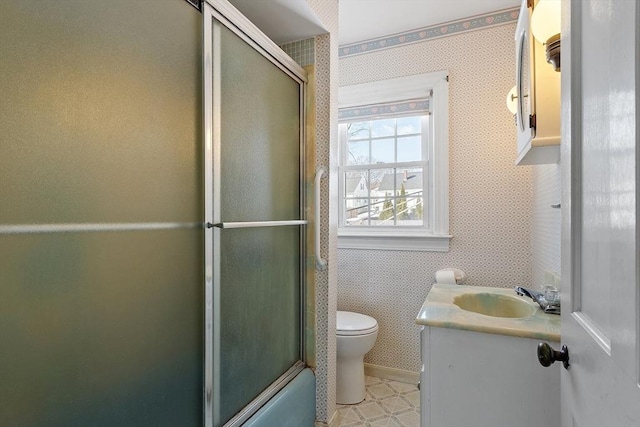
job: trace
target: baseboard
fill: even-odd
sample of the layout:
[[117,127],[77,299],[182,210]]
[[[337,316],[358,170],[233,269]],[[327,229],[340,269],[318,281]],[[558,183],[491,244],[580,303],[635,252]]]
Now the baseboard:
[[410,384],[418,384],[420,377],[419,372],[410,371],[366,363],[364,365],[365,375],[380,378],[387,379]]
[[331,419],[328,424],[324,422],[315,420],[315,427],[339,427],[341,419],[340,413],[336,410],[331,418]]

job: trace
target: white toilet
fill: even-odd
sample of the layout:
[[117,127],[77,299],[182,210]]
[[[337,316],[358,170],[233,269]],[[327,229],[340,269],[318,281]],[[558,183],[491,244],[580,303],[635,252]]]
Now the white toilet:
[[373,348],[377,337],[378,327],[376,319],[363,314],[344,311],[338,311],[336,328],[337,334],[337,369],[336,402],[340,404],[355,404],[364,400],[365,396],[364,367],[363,359],[365,354]]

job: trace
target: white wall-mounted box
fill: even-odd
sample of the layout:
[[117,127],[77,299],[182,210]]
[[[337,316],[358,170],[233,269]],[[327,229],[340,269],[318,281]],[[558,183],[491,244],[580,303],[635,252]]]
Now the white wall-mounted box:
[[515,35],[516,47],[516,84],[517,104],[516,115],[517,137],[517,165],[550,164],[559,162],[560,158],[560,73],[555,71],[552,65],[546,62],[545,47],[532,36],[530,29],[531,14],[533,10],[534,0],[523,0]]

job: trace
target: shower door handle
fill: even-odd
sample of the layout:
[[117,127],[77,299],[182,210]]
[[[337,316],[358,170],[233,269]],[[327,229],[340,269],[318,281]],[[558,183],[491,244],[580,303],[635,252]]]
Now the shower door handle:
[[207,228],[215,227],[223,229],[251,228],[271,227],[284,226],[292,226],[305,225],[309,222],[305,220],[282,220],[280,221],[264,221],[242,222],[222,222],[209,225],[211,223],[207,223]]
[[315,179],[315,213],[314,217],[315,227],[315,248],[316,268],[319,270],[325,270],[327,267],[327,262],[322,258],[320,250],[321,227],[320,226],[320,209],[321,193],[320,182],[325,172],[325,168],[321,168],[316,172]]

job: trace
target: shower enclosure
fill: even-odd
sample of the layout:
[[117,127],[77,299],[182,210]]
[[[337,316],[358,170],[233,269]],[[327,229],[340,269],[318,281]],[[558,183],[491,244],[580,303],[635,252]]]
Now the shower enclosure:
[[306,73],[225,1],[207,1],[202,16],[185,1],[132,2],[128,0],[40,2],[0,0],[0,319],[0,426],[233,426],[241,424],[296,376],[303,368],[305,227],[303,108]]
[[0,2],[0,316],[0,426],[199,426],[203,424],[202,402],[204,337],[203,269],[204,261],[202,159],[202,16],[185,1],[133,2],[126,0],[92,1],[76,0],[31,2],[4,0]]
[[302,349],[304,285],[305,221],[303,180],[304,174],[303,112],[305,72],[240,14],[223,2],[212,2],[204,7],[204,31],[205,223],[206,354],[205,367],[205,426],[239,425],[304,368]]

